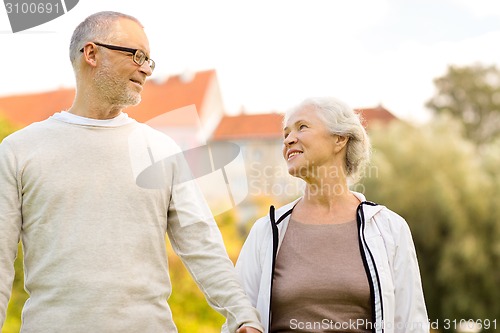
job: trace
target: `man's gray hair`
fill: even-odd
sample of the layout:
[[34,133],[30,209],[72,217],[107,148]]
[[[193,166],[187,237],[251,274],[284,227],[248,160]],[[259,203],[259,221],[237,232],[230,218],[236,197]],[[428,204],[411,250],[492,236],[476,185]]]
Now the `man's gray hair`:
[[81,50],[87,42],[92,42],[96,41],[104,43],[112,37],[115,32],[113,30],[113,24],[116,20],[124,18],[137,22],[142,27],[143,27],[139,20],[132,16],[114,11],[102,11],[89,16],[75,28],[71,39],[69,51],[70,60],[75,70],[76,60],[78,58]]
[[312,107],[328,129],[331,134],[348,137],[345,166],[346,168],[346,174],[350,179],[353,184],[361,178],[361,173],[369,162],[371,155],[371,144],[365,129],[362,124],[360,115],[345,103],[333,97],[312,97],[304,100],[300,104],[286,112],[284,116],[284,122],[285,124],[292,114],[301,109],[308,107]]

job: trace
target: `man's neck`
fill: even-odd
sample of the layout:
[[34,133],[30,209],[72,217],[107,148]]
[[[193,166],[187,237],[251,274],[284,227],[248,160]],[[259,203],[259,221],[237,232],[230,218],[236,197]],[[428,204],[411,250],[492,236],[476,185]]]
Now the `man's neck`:
[[125,107],[120,105],[111,105],[108,103],[92,97],[88,96],[83,96],[77,93],[74,101],[71,107],[68,112],[82,117],[101,120],[105,120],[112,119],[120,115]]
[[78,108],[73,106],[67,111],[70,113],[79,116],[87,118],[95,119],[100,120],[107,120],[112,119],[118,116],[122,113],[121,108],[119,109],[103,110],[94,110]]

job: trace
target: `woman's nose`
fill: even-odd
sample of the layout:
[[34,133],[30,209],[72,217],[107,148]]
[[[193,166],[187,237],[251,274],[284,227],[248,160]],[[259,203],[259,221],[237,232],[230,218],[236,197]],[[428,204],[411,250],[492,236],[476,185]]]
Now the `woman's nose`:
[[297,137],[291,133],[284,139],[284,145],[287,146],[291,145],[292,144],[297,142]]

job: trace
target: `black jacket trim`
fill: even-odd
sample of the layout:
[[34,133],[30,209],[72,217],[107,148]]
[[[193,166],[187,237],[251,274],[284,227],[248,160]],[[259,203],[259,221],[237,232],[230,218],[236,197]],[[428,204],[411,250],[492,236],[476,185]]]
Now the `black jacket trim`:
[[275,269],[276,260],[279,241],[279,235],[278,226],[286,217],[292,213],[293,207],[289,210],[278,219],[278,221],[275,221],[275,207],[271,205],[269,214],[270,220],[273,236],[273,252],[271,278],[270,299],[269,303],[268,330],[269,333],[271,330],[271,317],[272,313],[271,308],[272,300],[273,280]]
[[[365,218],[363,209],[363,205],[375,206],[378,204],[368,201],[364,201],[358,205],[357,212],[357,221],[359,237],[358,238],[360,251],[364,267],[369,281],[370,289],[370,294],[372,306],[372,327],[371,331],[374,333],[384,332],[383,321],[383,311],[382,294],[379,275],[378,272],[373,255],[367,244],[364,232],[365,230]],[[380,304],[380,308],[377,308],[376,304]]]

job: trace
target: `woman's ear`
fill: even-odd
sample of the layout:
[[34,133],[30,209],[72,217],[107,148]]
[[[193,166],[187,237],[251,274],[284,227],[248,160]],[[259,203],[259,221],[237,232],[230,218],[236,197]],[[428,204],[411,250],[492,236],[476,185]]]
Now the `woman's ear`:
[[335,151],[338,152],[342,150],[346,145],[349,139],[349,137],[345,136],[335,135]]

